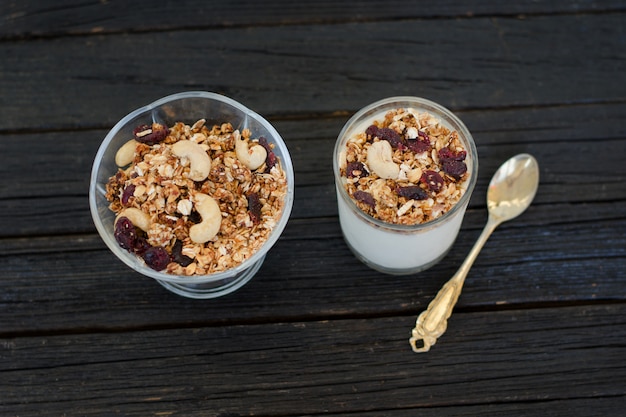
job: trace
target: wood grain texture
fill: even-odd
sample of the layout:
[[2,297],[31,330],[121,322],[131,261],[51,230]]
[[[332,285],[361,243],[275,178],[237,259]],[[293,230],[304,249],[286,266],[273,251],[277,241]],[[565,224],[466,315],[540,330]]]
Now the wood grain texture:
[[[390,277],[368,269],[353,257],[344,242],[336,218],[325,221],[294,222],[288,226],[285,235],[270,252],[262,268],[253,280],[235,294],[208,302],[186,300],[167,292],[151,279],[140,276],[118,261],[96,235],[15,241],[7,254],[1,257],[0,305],[6,309],[0,335],[40,332],[71,332],[75,329],[107,329],[171,327],[178,325],[214,325],[252,321],[292,321],[302,318],[368,316],[395,314],[417,314],[424,309],[440,287],[456,270],[478,235],[482,221],[471,230],[462,230],[458,240],[444,262],[421,274],[405,277]],[[584,229],[579,222],[556,222],[549,224],[525,224],[520,217],[520,223],[504,226],[493,235],[471,270],[457,308],[458,312],[480,309],[496,310],[518,306],[624,301],[624,267],[626,229],[622,220],[589,221]],[[541,215],[532,208],[527,218],[534,220]],[[471,222],[485,214],[471,214],[467,220]],[[568,276],[567,286],[554,277]],[[39,309],[52,307],[45,315],[38,314]]]
[[591,0],[575,2],[558,2],[525,0],[506,5],[496,1],[469,2],[456,0],[448,0],[425,4],[395,0],[389,0],[383,3],[371,0],[349,1],[317,1],[312,4],[282,0],[263,1],[260,5],[257,1],[247,0],[209,3],[197,0],[182,0],[162,3],[146,0],[128,2],[118,1],[82,2],[75,0],[63,0],[54,2],[54,7],[37,1],[4,2],[0,7],[0,17],[4,18],[0,29],[0,38],[19,38],[39,36],[51,37],[56,36],[97,34],[102,33],[155,31],[242,26],[333,23],[375,20],[394,20],[471,17],[478,16],[525,16],[535,14],[575,13],[579,14],[616,11],[625,11],[622,2],[614,0]]
[[97,128],[111,126],[131,110],[169,94],[187,90],[205,90],[225,94],[265,116],[332,114],[338,111],[352,112],[380,98],[398,95],[416,95],[432,99],[454,110],[524,106],[621,102],[626,95],[626,84],[614,82],[624,74],[623,16],[618,14],[539,16],[525,19],[488,18],[412,21],[371,22],[356,24],[236,28],[213,31],[198,30],[43,39],[0,43],[0,92],[1,131]]
[[[623,386],[614,382],[626,378],[624,362],[625,306],[597,306],[465,314],[453,317],[448,334],[443,337],[432,354],[416,356],[408,346],[408,331],[412,326],[412,316],[361,320],[341,320],[124,333],[37,337],[4,340],[0,365],[3,400],[0,406],[3,415],[35,415],[43,408],[52,412],[90,416],[110,413],[131,416],[185,411],[185,415],[266,415],[297,416],[317,413],[319,409],[338,416],[344,413],[400,415],[423,410],[431,415],[458,415],[446,408],[463,409],[469,414],[491,410],[489,415],[504,415],[520,402],[527,413],[541,404],[556,415],[564,415],[581,401],[608,400],[626,394]],[[574,403],[561,404],[565,399],[574,399]],[[614,404],[605,404],[609,410],[616,410]]]
[[[0,2],[0,416],[207,416],[211,417],[380,416],[588,416],[622,417],[626,396],[626,167],[626,58],[623,2],[617,0],[562,2],[525,0],[517,2],[444,0],[432,3],[366,0],[357,2],[227,1],[24,1]],[[290,221],[257,275],[239,291],[215,300],[190,300],[168,292],[152,279],[140,276],[116,259],[97,234],[87,205],[91,164],[104,135],[124,115],[163,96],[188,89],[222,92],[266,117],[280,132],[290,151],[296,174],[295,204]],[[432,99],[453,110],[471,130],[479,152],[479,176],[459,237],[444,261],[419,274],[395,278],[368,269],[351,254],[343,239],[337,215],[332,156],[337,135],[352,113],[373,101],[395,95],[416,95]],[[489,179],[503,160],[523,151],[535,155],[541,167],[539,192],[527,213],[497,229],[474,264],[446,332],[427,355],[412,354],[408,340],[416,318],[463,261],[487,220],[485,197]]]

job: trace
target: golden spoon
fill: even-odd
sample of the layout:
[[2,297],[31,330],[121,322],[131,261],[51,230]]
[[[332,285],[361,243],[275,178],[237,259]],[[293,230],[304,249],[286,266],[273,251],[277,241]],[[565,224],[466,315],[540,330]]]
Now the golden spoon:
[[[463,263],[456,273],[441,289],[425,311],[421,313],[418,317],[409,342],[414,352],[427,352],[430,348],[445,331],[447,327],[447,320],[450,316],[461,292],[466,277],[479,252],[495,228],[502,223],[518,216],[528,208],[536,193],[539,182],[539,171],[538,164],[534,157],[528,154],[519,154],[506,161],[496,172],[490,182],[487,194],[487,205],[489,212],[488,220],[481,234]],[[415,343],[423,339],[423,347],[418,348]]]

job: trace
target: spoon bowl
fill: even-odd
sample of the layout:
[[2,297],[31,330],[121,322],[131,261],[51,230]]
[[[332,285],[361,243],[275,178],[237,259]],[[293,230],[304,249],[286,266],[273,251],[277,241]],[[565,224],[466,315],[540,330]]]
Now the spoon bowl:
[[[430,348],[445,331],[447,327],[447,320],[450,316],[461,292],[464,281],[472,265],[488,238],[499,224],[517,217],[529,207],[535,196],[539,183],[539,168],[536,159],[528,154],[519,154],[506,161],[496,172],[490,182],[487,194],[487,205],[489,213],[488,221],[474,246],[457,272],[441,289],[425,311],[421,313],[418,317],[409,342],[414,352],[427,352]],[[424,341],[422,347],[417,347],[416,342],[420,340]]]
[[490,182],[487,194],[487,206],[490,214],[502,222],[510,220],[518,216],[527,209],[533,200],[537,190],[539,181],[539,173],[538,164],[535,158],[528,154],[519,154],[506,161],[496,172]]

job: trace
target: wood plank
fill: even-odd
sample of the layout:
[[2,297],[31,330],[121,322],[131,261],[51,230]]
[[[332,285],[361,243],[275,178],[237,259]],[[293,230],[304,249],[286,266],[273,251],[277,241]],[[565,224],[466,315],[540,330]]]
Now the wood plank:
[[50,414],[97,415],[108,413],[135,415],[181,413],[185,415],[242,415],[293,416],[326,414],[405,415],[410,411],[435,415],[453,415],[450,406],[466,415],[505,415],[519,408],[524,416],[541,405],[559,415],[585,401],[585,409],[614,410],[624,402],[626,318],[625,304],[458,314],[452,317],[448,330],[428,354],[415,355],[407,344],[414,317],[340,320],[161,330],[126,333],[102,333],[2,339],[0,354],[1,388],[0,410],[3,415],[38,416],[43,408]]
[[[614,397],[572,400],[553,400],[499,404],[468,404],[461,406],[411,409],[404,410],[400,409],[384,410],[386,416],[395,417],[414,417],[417,413],[421,417],[431,417],[460,416],[471,417],[475,416],[488,417],[535,417],[541,415],[555,417],[590,416],[620,416],[623,412],[623,396]],[[359,412],[359,417],[378,417],[382,414],[379,410],[371,412]],[[349,412],[323,414],[330,417],[347,417],[353,414]],[[314,417],[313,413],[302,417]]]
[[[186,299],[168,292],[155,282],[132,271],[114,257],[96,235],[10,240],[6,250],[0,258],[0,303],[4,311],[0,334],[7,335],[144,328],[272,321],[398,314],[417,316],[428,304],[445,281],[454,274],[475,241],[484,223],[485,212],[469,214],[467,220],[473,228],[464,227],[451,252],[440,264],[419,274],[402,277],[392,277],[370,270],[353,257],[344,242],[336,219],[310,220],[290,223],[284,236],[269,253],[263,266],[251,282],[235,293],[216,300],[203,301]],[[538,209],[553,213],[550,207],[540,206],[507,225],[503,225],[490,239],[471,270],[457,308],[461,311],[510,309],[519,306],[625,301],[624,288],[626,254],[626,224],[609,204],[605,212],[606,220],[580,221],[590,212],[578,210],[571,222],[551,215],[538,216]],[[553,278],[567,276],[567,283]]]
[[569,2],[539,2],[530,0],[518,1],[513,4],[506,4],[497,1],[477,2],[473,4],[457,0],[439,1],[426,7],[417,3],[413,4],[398,0],[388,0],[382,8],[379,1],[333,1],[295,2],[287,0],[265,1],[261,8],[256,1],[212,2],[193,0],[180,0],[174,3],[156,3],[152,1],[82,3],[75,0],[56,1],[54,7],[42,1],[3,2],[0,6],[0,18],[4,22],[0,27],[0,38],[20,38],[38,36],[54,36],[120,32],[136,32],[153,30],[176,30],[202,27],[207,28],[260,25],[277,25],[311,23],[382,20],[450,18],[484,16],[510,16],[539,14],[590,13],[623,11],[623,4],[616,0]]
[[[379,98],[400,95],[417,95],[429,98],[455,110],[588,103],[622,102],[626,94],[626,83],[615,83],[624,76],[621,14],[535,16],[524,19],[488,18],[412,21],[372,22],[353,24],[241,28],[72,37],[0,43],[0,92],[1,131],[72,129],[78,126],[96,128],[110,126],[130,111],[168,94],[188,90],[209,90],[228,95],[267,117],[294,115],[332,114],[338,111],[352,112]],[[33,106],[33,96],[46,105]]]

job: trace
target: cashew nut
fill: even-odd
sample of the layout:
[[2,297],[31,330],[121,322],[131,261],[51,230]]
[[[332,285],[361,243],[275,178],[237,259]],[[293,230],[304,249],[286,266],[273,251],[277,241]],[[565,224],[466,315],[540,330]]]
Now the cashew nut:
[[180,158],[186,158],[189,160],[190,166],[189,178],[195,181],[201,181],[207,178],[211,169],[211,159],[203,148],[198,144],[189,140],[182,140],[175,143],[171,148],[173,153]]
[[150,229],[151,221],[150,215],[137,208],[132,207],[124,209],[120,212],[116,218],[115,223],[120,217],[125,217],[129,219],[133,224],[135,226],[146,232]]
[[189,229],[189,235],[191,240],[195,243],[204,243],[212,239],[219,231],[222,218],[221,212],[218,204],[216,200],[205,194],[199,193],[195,195],[196,202],[195,206],[202,219],[202,222],[194,225]]
[[115,156],[115,162],[118,167],[122,167],[126,166],[132,162],[134,158],[135,149],[138,142],[133,139],[131,139],[119,148]]
[[367,154],[367,164],[372,171],[381,178],[386,179],[396,179],[399,174],[400,168],[392,159],[393,152],[390,143],[387,141],[374,142],[368,149]]
[[240,136],[236,130],[235,135],[235,149],[237,158],[250,169],[254,170],[260,167],[265,161],[267,157],[267,151],[263,146],[256,144],[250,147],[247,141]]
[[413,183],[418,183],[422,175],[422,171],[419,167],[413,169],[408,172],[408,180]]

